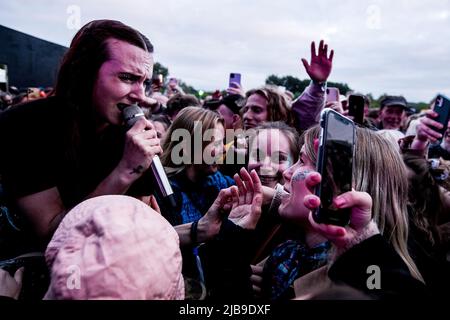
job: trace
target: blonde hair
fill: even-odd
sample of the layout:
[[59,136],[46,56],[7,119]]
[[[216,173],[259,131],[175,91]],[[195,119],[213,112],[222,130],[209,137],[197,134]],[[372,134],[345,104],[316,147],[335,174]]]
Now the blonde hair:
[[[161,161],[164,167],[168,168],[168,173],[178,172],[180,170],[185,168],[185,164],[175,164],[172,159],[172,151],[181,141],[172,141],[172,135],[176,129],[184,129],[188,131],[191,137],[191,141],[190,150],[194,150],[194,131],[198,129],[198,125],[201,125],[201,131],[203,135],[206,130],[215,128],[218,123],[224,125],[224,121],[219,113],[198,107],[186,107],[180,111],[177,117],[169,128],[165,138],[162,144],[163,153],[161,157]],[[203,149],[209,142],[203,140]],[[193,153],[190,155],[192,164],[193,161]]]
[[[413,276],[423,282],[423,279],[408,251],[407,245],[409,229],[408,213],[407,209],[408,199],[408,187],[407,170],[400,154],[391,144],[388,140],[370,130],[356,127],[356,143],[353,170],[353,183],[355,190],[366,192],[371,196],[373,201],[372,216],[384,238],[390,243],[405,263]],[[318,138],[321,128],[317,126],[306,131],[303,136],[305,145],[305,154],[315,163],[317,158],[314,148],[314,139]]]
[[382,129],[384,130],[375,131],[375,133],[383,137],[389,141],[396,150],[400,151],[399,140],[404,138],[406,136],[402,132],[398,130],[388,129]]

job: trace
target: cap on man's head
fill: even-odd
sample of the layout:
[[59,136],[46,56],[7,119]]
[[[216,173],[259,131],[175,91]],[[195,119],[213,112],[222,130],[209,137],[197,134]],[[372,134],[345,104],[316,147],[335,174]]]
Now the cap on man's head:
[[405,110],[409,108],[408,107],[406,99],[402,96],[387,96],[383,98],[380,103],[380,109],[383,109],[384,107],[393,106],[399,106],[404,108]]

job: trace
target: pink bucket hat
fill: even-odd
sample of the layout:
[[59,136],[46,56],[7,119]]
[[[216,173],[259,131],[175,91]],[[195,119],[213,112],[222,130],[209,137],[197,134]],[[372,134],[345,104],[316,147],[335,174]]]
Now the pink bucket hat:
[[184,299],[184,281],[181,273],[182,261],[178,235],[171,225],[161,216],[144,203],[131,197],[110,195],[94,198],[84,201],[69,212],[61,222],[46,250],[45,257],[51,273],[51,283],[44,299],[124,299],[129,300],[146,299]]

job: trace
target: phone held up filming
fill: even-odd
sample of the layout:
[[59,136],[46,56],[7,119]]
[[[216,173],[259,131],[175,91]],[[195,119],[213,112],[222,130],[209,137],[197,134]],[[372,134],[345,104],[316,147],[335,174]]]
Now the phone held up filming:
[[230,73],[229,80],[229,88],[237,88],[236,84],[239,84],[237,85],[241,86],[241,74],[239,73]]
[[316,189],[316,195],[321,199],[321,205],[313,214],[314,220],[319,223],[330,224],[344,226],[348,224],[350,219],[350,209],[338,209],[334,206],[333,201],[339,195],[352,190],[353,159],[355,146],[355,126],[354,122],[331,109],[327,108],[322,111],[320,120],[321,130],[319,140],[319,146],[317,162],[317,171],[322,175],[322,180],[320,184]]
[[441,94],[439,94],[436,98],[434,107],[434,111],[438,114],[437,118],[432,119],[442,124],[443,128],[437,131],[443,135],[446,131],[447,129],[448,123],[450,120],[450,101],[448,98]]

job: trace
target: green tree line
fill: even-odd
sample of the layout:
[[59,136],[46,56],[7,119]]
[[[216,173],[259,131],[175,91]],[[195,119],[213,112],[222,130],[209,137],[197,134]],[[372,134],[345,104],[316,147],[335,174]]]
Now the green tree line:
[[[312,80],[308,79],[302,80],[290,75],[280,77],[276,75],[270,75],[265,79],[265,84],[270,85],[282,86],[293,93],[295,97],[298,97],[306,88]],[[198,97],[201,97],[200,93],[203,93],[203,97],[211,94],[214,92],[204,92],[193,87],[184,82],[182,79],[178,79],[180,87],[184,90],[185,93],[192,94]],[[339,89],[340,94],[345,95],[354,91],[347,83],[333,82],[328,82],[327,87],[335,87]],[[157,61],[154,66],[153,75],[162,74],[166,81],[169,74],[169,69]],[[384,94],[377,98],[373,98],[373,94],[369,93],[365,94],[371,102],[371,108],[380,108],[380,101],[387,95]],[[408,102],[409,106],[417,110],[427,109],[430,103],[420,102],[418,103]],[[225,91],[221,92],[225,94]]]

